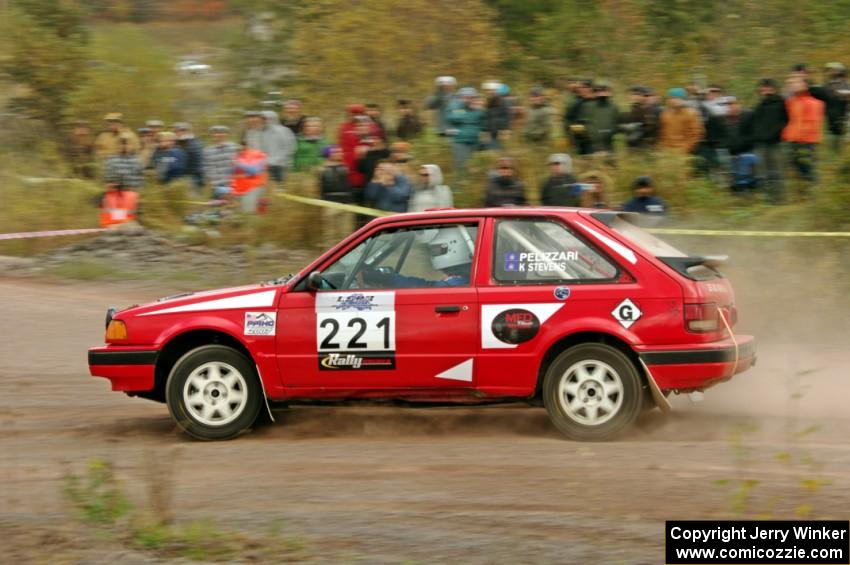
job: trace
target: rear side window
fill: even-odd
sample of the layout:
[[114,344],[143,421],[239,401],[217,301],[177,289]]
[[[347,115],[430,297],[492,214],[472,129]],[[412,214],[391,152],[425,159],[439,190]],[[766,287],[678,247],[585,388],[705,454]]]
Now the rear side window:
[[614,280],[619,273],[616,266],[561,224],[541,219],[506,219],[497,221],[496,230],[493,275],[496,281],[511,284],[542,284],[549,283]]

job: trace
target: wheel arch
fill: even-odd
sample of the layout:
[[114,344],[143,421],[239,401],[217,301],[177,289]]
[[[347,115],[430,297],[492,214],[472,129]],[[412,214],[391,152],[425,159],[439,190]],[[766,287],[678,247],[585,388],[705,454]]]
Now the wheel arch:
[[549,346],[540,363],[533,398],[539,401],[541,397],[543,380],[548,369],[557,356],[567,349],[583,343],[601,343],[616,348],[627,356],[633,364],[642,380],[646,383],[646,376],[640,362],[638,355],[626,341],[611,333],[596,331],[580,331],[562,336]]
[[205,345],[220,345],[229,347],[241,353],[255,366],[256,362],[246,345],[229,333],[216,329],[202,328],[184,330],[172,336],[162,345],[156,360],[154,386],[153,390],[137,395],[160,402],[165,402],[165,388],[170,372],[178,360],[184,355],[195,348]]

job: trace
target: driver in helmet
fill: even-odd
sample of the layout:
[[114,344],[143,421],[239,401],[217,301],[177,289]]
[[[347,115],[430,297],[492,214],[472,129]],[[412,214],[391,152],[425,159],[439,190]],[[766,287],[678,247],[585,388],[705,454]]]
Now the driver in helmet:
[[438,280],[431,280],[418,277],[402,275],[398,273],[380,268],[367,268],[362,271],[362,281],[369,288],[418,288],[467,286],[470,282],[471,269],[474,247],[474,242],[465,228],[461,227],[441,228],[430,242],[424,244],[427,248],[433,269],[443,273],[443,278]]

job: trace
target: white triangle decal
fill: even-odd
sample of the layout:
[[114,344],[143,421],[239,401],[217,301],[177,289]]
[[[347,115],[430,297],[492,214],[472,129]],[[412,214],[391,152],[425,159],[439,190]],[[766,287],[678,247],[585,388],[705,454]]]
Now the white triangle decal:
[[469,359],[435,376],[435,378],[472,382],[473,366],[473,359]]

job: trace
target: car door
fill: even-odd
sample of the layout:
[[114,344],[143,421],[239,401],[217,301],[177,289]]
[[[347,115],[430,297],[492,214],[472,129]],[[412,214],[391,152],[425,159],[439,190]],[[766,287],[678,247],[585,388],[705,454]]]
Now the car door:
[[477,292],[472,283],[480,229],[478,218],[461,221],[390,225],[372,232],[320,267],[324,281],[322,290],[298,289],[286,295],[280,304],[277,340],[278,363],[284,387],[317,388],[331,394],[351,394],[402,388],[460,388],[473,386],[473,359],[477,348],[478,308]]
[[[609,311],[636,287],[635,281],[614,261],[557,216],[547,217],[524,216],[492,218],[488,224],[486,237],[493,243],[488,248],[489,257],[481,257],[488,265],[487,273],[480,269],[478,281],[481,327],[481,340],[478,360],[478,387],[490,393],[524,395],[533,392],[541,363],[548,347],[564,334],[617,324]],[[596,325],[582,327],[589,318]]]

